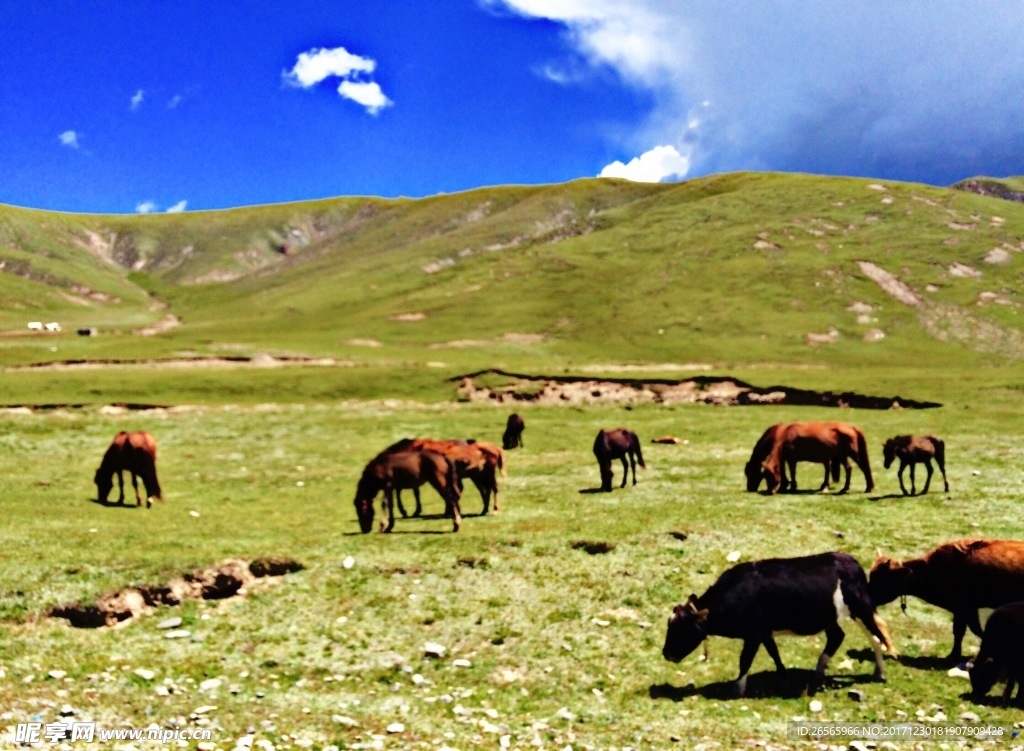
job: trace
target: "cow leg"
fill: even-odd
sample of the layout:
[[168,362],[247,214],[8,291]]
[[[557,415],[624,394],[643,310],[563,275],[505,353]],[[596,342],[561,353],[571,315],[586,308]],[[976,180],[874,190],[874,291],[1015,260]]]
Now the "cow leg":
[[884,681],[884,656],[882,650],[881,644],[878,639],[871,631],[865,622],[857,618],[856,621],[866,634],[872,646],[875,656],[876,668],[873,677],[875,681]]
[[[1006,682],[1003,694],[1003,706],[1005,707],[1009,706],[1013,694],[1013,690],[1017,682],[1016,677],[1016,669],[1011,665],[1007,671]],[[1018,697],[1020,696],[1020,692],[1018,692]]]
[[766,650],[775,663],[777,671],[782,672],[786,672],[786,668],[782,662],[776,643],[773,637],[769,636],[762,640]]
[[923,489],[921,494],[927,494],[929,489],[933,474],[933,471],[930,459],[926,459],[924,463],[927,472],[926,481]]
[[[629,469],[626,456],[624,455],[620,458],[623,466],[623,477],[622,482],[620,488],[624,488],[627,483],[629,475]],[[634,485],[635,483],[635,475],[634,477]]]
[[901,492],[905,495],[909,495],[904,485],[903,476],[904,471],[906,468],[906,464],[901,458],[900,467],[898,472],[898,476]]
[[823,685],[825,680],[825,671],[831,659],[836,653],[844,640],[845,634],[839,626],[837,621],[828,627],[825,632],[827,638],[824,650],[820,656],[815,671],[815,689]]
[[740,698],[744,697],[746,688],[747,676],[755,656],[760,646],[761,641],[754,638],[744,640],[739,663],[740,671],[739,676],[734,685],[736,696]]
[[[968,626],[969,616],[962,612],[954,612],[953,617],[953,644],[950,653],[946,658],[952,661],[959,661],[962,655],[962,642]],[[977,622],[977,612],[974,617]]]

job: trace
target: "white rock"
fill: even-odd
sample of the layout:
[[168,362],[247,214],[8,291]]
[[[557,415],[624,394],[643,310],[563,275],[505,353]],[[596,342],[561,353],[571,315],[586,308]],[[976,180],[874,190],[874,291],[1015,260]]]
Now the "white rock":
[[817,700],[812,700],[809,705],[808,708],[810,712],[815,713],[821,712],[823,709],[823,705],[821,701]]
[[181,629],[170,631],[165,634],[165,638],[170,639],[174,639],[187,638],[191,636],[191,632],[187,630]]
[[967,679],[969,680],[970,676],[969,672],[959,667],[952,667],[948,672],[948,676],[956,678]]
[[355,559],[351,556],[347,556],[344,560],[342,564],[343,568],[347,569],[351,569],[355,563]]
[[424,644],[423,649],[426,656],[431,657],[439,658],[444,656],[446,652],[446,648],[442,645],[432,642],[428,642]]
[[576,717],[573,713],[569,711],[567,707],[562,707],[556,712],[556,716],[569,721],[573,721]]
[[456,659],[452,661],[452,665],[456,667],[463,667],[467,668],[472,666],[470,665],[472,664],[469,660],[460,658],[461,659]]
[[200,515],[200,513],[194,510],[192,510],[188,513],[191,517],[198,518]]
[[165,630],[178,628],[183,622],[181,617],[173,617],[157,623],[157,628]]
[[55,680],[61,680],[67,675],[66,671],[60,670],[53,670],[48,673],[49,677]]
[[204,692],[213,691],[219,688],[222,684],[222,680],[219,678],[212,678],[202,681],[199,685],[199,691]]
[[331,720],[337,723],[349,727],[359,727],[359,722],[352,718],[346,716],[338,715],[333,715]]
[[193,710],[193,713],[199,715],[206,714],[213,711],[217,709],[217,707],[213,705],[203,705]]
[[980,716],[975,713],[971,712],[964,712],[959,715],[959,719],[968,722],[977,723],[981,721]]
[[386,731],[390,734],[394,734],[403,733],[405,730],[405,725],[399,722],[395,722],[388,725]]
[[147,681],[153,680],[155,676],[155,672],[151,670],[143,668],[139,668],[134,671],[134,674],[143,679]]
[[735,562],[740,559],[741,555],[739,551],[733,551],[726,556],[726,560],[729,562]]

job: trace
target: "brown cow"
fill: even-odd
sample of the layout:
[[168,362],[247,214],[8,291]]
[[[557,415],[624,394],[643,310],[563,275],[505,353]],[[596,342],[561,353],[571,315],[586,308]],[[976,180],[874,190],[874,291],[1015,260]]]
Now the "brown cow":
[[[851,474],[848,458],[853,458],[865,476],[866,482],[865,492],[871,492],[874,487],[868,456],[867,443],[863,432],[857,427],[841,422],[796,422],[788,425],[778,432],[771,451],[762,464],[765,479],[769,492],[774,494],[783,481],[783,464],[801,461],[812,461],[832,466],[834,474],[838,474],[837,462],[844,464],[846,469],[845,484],[839,493],[846,493],[849,489]],[[827,478],[821,489],[828,489]],[[791,483],[790,490],[795,490],[795,483]]]
[[135,491],[138,506],[142,506],[142,499],[139,492],[137,478],[142,477],[146,494],[146,508],[151,507],[151,497],[162,501],[162,491],[158,481],[155,462],[157,450],[156,441],[153,435],[144,431],[127,432],[122,430],[115,437],[105,453],[100,466],[95,472],[94,481],[97,487],[98,500],[105,503],[113,486],[113,476],[116,472],[119,486],[119,504],[124,504],[124,485],[122,471],[127,470],[131,473],[132,484]]
[[460,493],[454,464],[443,455],[429,451],[403,451],[391,453],[381,453],[366,466],[357,487],[354,503],[362,533],[367,533],[371,530],[374,516],[373,502],[379,492],[384,492],[380,532],[392,532],[394,525],[393,493],[401,489],[417,489],[425,483],[430,484],[446,502],[446,508],[453,518],[455,532],[459,531],[461,524],[461,512],[459,506]]
[[898,473],[899,484],[904,495],[908,495],[903,480],[903,473],[906,467],[910,466],[911,489],[909,495],[915,495],[915,464],[924,462],[927,472],[927,478],[921,494],[927,494],[933,474],[931,459],[935,460],[942,474],[945,493],[950,491],[944,468],[945,459],[944,442],[939,438],[929,435],[923,436],[901,435],[887,440],[883,446],[884,468],[888,469],[897,457],[900,463]]
[[869,590],[876,607],[910,595],[953,613],[953,645],[948,657],[958,661],[962,654],[962,641],[968,626],[979,637],[982,633],[978,612],[980,608],[993,608],[1016,601],[1024,600],[1024,541],[972,539],[950,542],[939,546],[922,557],[901,562],[879,555],[870,572]]
[[[498,472],[507,477],[504,460],[504,451],[494,444],[480,441],[442,440],[426,438],[402,439],[386,449],[384,453],[411,450],[427,450],[442,454],[454,463],[457,473],[460,491],[463,478],[470,478],[480,493],[483,503],[482,515],[486,515],[490,509],[490,501],[493,494],[495,514],[499,512],[498,497]],[[416,506],[413,516],[419,516],[422,512],[418,488],[414,488]],[[399,495],[397,499],[400,513],[407,516]]]

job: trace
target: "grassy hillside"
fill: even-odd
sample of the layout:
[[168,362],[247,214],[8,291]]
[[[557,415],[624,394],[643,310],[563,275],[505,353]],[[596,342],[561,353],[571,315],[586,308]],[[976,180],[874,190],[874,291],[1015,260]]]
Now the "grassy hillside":
[[[492,188],[421,200],[343,199],[179,215],[110,217],[60,215],[4,207],[0,213],[1,292],[0,361],[7,364],[87,358],[131,359],[187,355],[272,353],[332,357],[379,370],[433,365],[440,377],[487,366],[551,371],[609,364],[701,363],[740,372],[767,366],[886,370],[908,364],[1009,365],[1024,361],[1020,285],[1024,206],[988,196],[918,185],[799,175],[731,174],[665,186],[590,179],[556,186]],[[27,319],[100,327],[100,337],[23,337]],[[181,324],[155,336],[138,336],[135,329],[175,315]]]

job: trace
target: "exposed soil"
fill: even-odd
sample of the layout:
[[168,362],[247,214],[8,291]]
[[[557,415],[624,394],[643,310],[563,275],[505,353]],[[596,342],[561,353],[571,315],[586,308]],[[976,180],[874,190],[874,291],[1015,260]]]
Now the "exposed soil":
[[[590,379],[567,376],[545,376],[520,374],[492,369],[450,378],[458,384],[457,391],[460,398],[473,402],[512,403],[525,401],[541,404],[567,404],[614,403],[626,405],[648,403],[674,404],[697,403],[720,405],[753,405],[774,404],[881,409],[907,408],[918,409],[940,407],[939,403],[905,399],[899,396],[870,396],[850,392],[838,393],[827,391],[821,392],[782,386],[758,387],[731,377],[701,376],[678,380],[660,379]],[[477,383],[482,376],[499,376],[510,381],[506,385],[491,387]]]
[[302,564],[292,559],[267,557],[248,562],[242,559],[234,559],[204,567],[182,575],[165,584],[135,586],[106,593],[93,604],[72,603],[53,607],[46,614],[51,617],[66,618],[72,626],[79,628],[96,628],[114,625],[135,618],[149,608],[161,605],[180,605],[184,600],[195,599],[217,600],[235,596],[244,587],[261,578],[275,577],[302,570]]
[[50,370],[62,371],[98,369],[115,367],[119,369],[128,368],[169,369],[250,367],[263,368],[298,366],[345,367],[354,364],[347,361],[340,361],[333,358],[289,357],[276,357],[266,354],[261,354],[253,357],[239,356],[196,357],[141,360],[66,360],[5,367],[4,372]]

